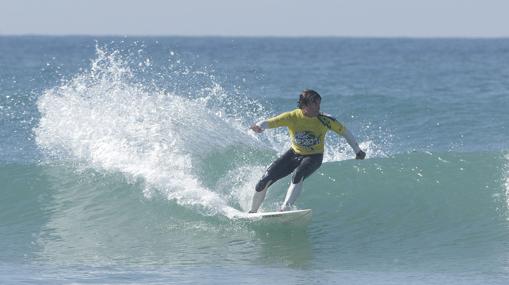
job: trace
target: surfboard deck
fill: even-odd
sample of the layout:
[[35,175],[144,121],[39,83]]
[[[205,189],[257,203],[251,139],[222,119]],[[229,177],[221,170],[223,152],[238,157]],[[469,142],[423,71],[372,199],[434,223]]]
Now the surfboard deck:
[[311,209],[304,209],[300,210],[296,210],[280,212],[279,211],[275,212],[267,212],[249,213],[241,218],[252,221],[260,221],[264,223],[284,223],[288,224],[295,223],[306,223],[311,219],[312,211]]

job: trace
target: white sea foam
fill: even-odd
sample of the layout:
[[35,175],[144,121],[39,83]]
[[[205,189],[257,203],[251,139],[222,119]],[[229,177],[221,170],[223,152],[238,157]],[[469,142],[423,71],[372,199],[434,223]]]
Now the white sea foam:
[[[150,198],[156,190],[180,204],[197,206],[209,214],[220,214],[231,216],[238,211],[227,205],[225,198],[205,187],[194,172],[193,165],[209,153],[233,145],[253,143],[253,139],[247,134],[247,130],[239,130],[239,125],[218,114],[218,110],[208,109],[203,103],[203,97],[195,100],[179,96],[165,91],[150,89],[136,83],[133,74],[127,65],[117,53],[109,53],[97,48],[97,57],[93,62],[90,70],[79,75],[57,87],[46,91],[38,100],[38,108],[41,114],[40,122],[35,131],[37,144],[48,153],[60,157],[65,156],[71,159],[81,161],[94,168],[125,173],[130,178],[141,178],[146,182],[145,195]],[[217,85],[211,92],[219,92]]]

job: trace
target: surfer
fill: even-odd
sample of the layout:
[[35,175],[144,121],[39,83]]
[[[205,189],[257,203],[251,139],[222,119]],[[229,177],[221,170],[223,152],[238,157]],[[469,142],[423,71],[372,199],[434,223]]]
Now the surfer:
[[291,148],[269,166],[265,173],[256,185],[251,208],[249,213],[256,213],[264,200],[268,189],[270,185],[293,172],[292,180],[280,210],[285,211],[289,210],[296,200],[302,190],[304,180],[321,166],[323,158],[324,146],[324,141],[327,131],[331,130],[341,135],[345,138],[356,154],[356,159],[364,159],[366,154],[359,147],[354,137],[347,128],[330,115],[320,112],[321,97],[316,91],[307,89],[300,94],[297,109],[283,113],[275,117],[264,120],[252,125],[250,129],[257,133],[260,133],[269,128],[275,128],[284,126],[288,128],[291,140]]

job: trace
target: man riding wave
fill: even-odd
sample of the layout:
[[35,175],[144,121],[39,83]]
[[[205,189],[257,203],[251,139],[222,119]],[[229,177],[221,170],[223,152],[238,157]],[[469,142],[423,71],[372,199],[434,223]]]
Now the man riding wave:
[[251,207],[249,213],[256,213],[261,205],[265,198],[267,189],[275,182],[293,172],[292,181],[289,187],[284,201],[280,209],[282,211],[287,211],[292,207],[302,190],[304,180],[321,166],[323,158],[325,135],[330,130],[334,131],[345,138],[356,154],[356,159],[364,159],[366,154],[359,147],[355,139],[348,129],[331,116],[320,112],[321,97],[315,90],[305,90],[299,95],[298,108],[292,111],[283,113],[275,117],[264,120],[252,125],[250,129],[257,133],[261,133],[266,129],[281,127],[287,127],[289,131],[291,142],[291,148],[269,166],[265,173],[256,185]]

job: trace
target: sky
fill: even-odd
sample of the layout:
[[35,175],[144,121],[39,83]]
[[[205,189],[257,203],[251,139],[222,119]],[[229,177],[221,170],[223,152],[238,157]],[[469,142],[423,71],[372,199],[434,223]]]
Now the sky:
[[509,0],[165,0],[0,0],[0,35],[99,35],[146,36],[288,36],[293,37],[312,36],[375,37],[509,37]]

